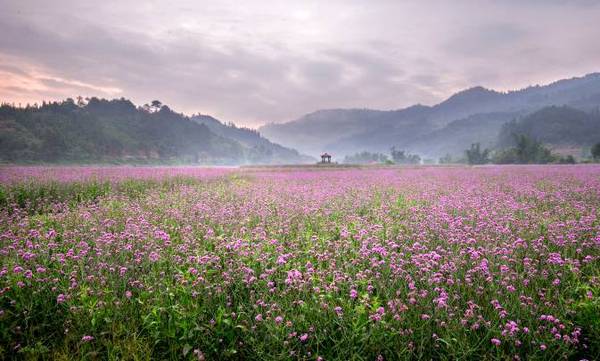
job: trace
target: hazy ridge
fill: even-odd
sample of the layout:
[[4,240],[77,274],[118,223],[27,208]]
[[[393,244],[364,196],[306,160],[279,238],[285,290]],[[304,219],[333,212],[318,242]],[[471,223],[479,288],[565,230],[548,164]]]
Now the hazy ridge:
[[[470,143],[479,142],[486,146],[494,147],[499,145],[500,130],[505,123],[521,118],[547,107],[566,106],[589,113],[600,107],[600,73],[593,73],[582,77],[562,80],[543,86],[533,86],[512,92],[499,92],[478,86],[456,93],[443,102],[432,106],[416,105],[404,109],[388,111],[365,109],[336,109],[316,111],[291,122],[265,125],[258,130],[271,140],[314,156],[322,151],[334,152],[337,158],[360,151],[387,152],[393,146],[420,153],[424,156],[433,158],[449,154],[460,154]],[[575,145],[584,146],[578,139],[573,139]]]

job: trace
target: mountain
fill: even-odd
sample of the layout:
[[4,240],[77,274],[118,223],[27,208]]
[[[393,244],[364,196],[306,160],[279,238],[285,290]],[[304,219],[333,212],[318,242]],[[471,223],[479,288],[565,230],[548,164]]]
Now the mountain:
[[440,103],[432,106],[415,105],[401,110],[384,111],[365,109],[337,109],[317,111],[287,123],[265,125],[258,130],[272,141],[295,148],[304,153],[314,155],[324,151],[332,152],[338,158],[361,151],[386,152],[393,146],[433,158],[440,157],[447,153],[459,154],[472,142],[480,142],[491,145],[496,143],[498,134],[503,124],[517,117],[521,117],[546,107],[567,105],[588,112],[600,106],[600,73],[594,73],[582,77],[562,80],[543,86],[533,86],[519,90],[507,92],[500,92],[477,86],[457,93]]
[[435,159],[441,155],[450,154],[456,156],[464,154],[465,149],[474,143],[480,143],[482,148],[496,148],[498,141],[498,135],[505,121],[521,115],[517,112],[512,113],[510,112],[501,113],[488,113],[472,115],[466,118],[456,120],[451,122],[442,128],[431,131],[424,135],[415,138],[406,143],[413,152]]
[[582,146],[589,147],[600,141],[600,112],[597,110],[590,112],[586,112],[567,106],[550,106],[542,109],[519,119],[515,119],[503,125],[499,137],[498,145],[502,147],[507,147],[514,146],[515,134],[524,134],[531,138],[548,145],[556,147]]
[[416,105],[406,109],[393,111],[385,111],[365,109],[338,109],[320,110],[306,115],[295,121],[278,124],[270,124],[259,128],[259,132],[273,141],[293,148],[307,154],[316,155],[324,151],[343,151],[345,155],[357,153],[349,150],[356,149],[352,137],[359,135],[366,138],[367,133],[374,130],[385,135],[385,129],[391,129],[403,122],[412,123],[422,121],[420,115],[427,111],[430,107]]
[[211,116],[205,115],[193,115],[190,119],[199,124],[206,126],[214,133],[225,138],[235,140],[245,147],[246,158],[251,163],[274,164],[311,163],[316,161],[316,159],[308,156],[302,155],[296,150],[284,147],[278,144],[273,143],[267,139],[260,135],[258,131],[247,128],[235,126],[233,123],[225,124]]
[[209,126],[193,121],[188,117],[174,112],[169,107],[153,101],[153,106],[138,107],[124,98],[111,100],[92,98],[86,103],[76,104],[71,98],[65,101],[24,108],[19,108],[3,104],[0,108],[0,162],[127,162],[226,164],[271,163],[278,160],[275,156],[281,153],[286,156],[285,161],[296,162],[306,161],[305,157],[292,150],[273,145],[270,153],[267,145],[262,153],[242,142],[212,131]]

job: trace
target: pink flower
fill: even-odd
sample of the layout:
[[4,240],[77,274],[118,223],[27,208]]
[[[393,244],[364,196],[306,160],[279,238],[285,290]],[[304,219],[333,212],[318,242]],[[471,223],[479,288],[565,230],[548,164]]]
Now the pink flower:
[[285,257],[281,256],[279,256],[277,260],[277,264],[279,265],[283,265],[286,264],[286,260]]
[[303,333],[305,334],[302,334],[299,338],[301,342],[306,342],[308,338],[309,337],[307,333]]
[[352,299],[356,299],[358,295],[358,293],[355,289],[351,289],[350,292],[350,298]]
[[60,294],[58,295],[56,300],[58,304],[64,303],[66,300],[66,296],[64,294]]
[[156,238],[157,238],[164,241],[166,245],[170,244],[170,238],[169,234],[161,230],[156,230],[154,234]]
[[502,343],[501,342],[500,340],[496,338],[492,338],[491,341],[492,344],[496,346],[498,346]]
[[200,349],[195,349],[193,352],[196,356],[199,361],[204,361],[205,359],[204,353],[199,350]]
[[381,321],[382,317],[382,315],[378,313],[375,313],[370,316],[370,317],[374,322],[378,322]]
[[88,342],[94,340],[94,337],[89,335],[84,335],[81,340],[84,342]]
[[156,252],[151,252],[149,255],[149,260],[153,262],[155,262],[159,260],[160,258],[159,254]]
[[277,316],[275,319],[275,323],[277,324],[281,324],[283,321],[283,317],[281,316]]
[[258,322],[259,322],[263,321],[263,317],[262,314],[259,314],[255,316],[255,320]]

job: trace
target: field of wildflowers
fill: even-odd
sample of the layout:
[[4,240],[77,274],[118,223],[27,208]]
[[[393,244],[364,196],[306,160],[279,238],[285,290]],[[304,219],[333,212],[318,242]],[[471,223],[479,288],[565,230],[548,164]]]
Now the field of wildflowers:
[[599,359],[600,350],[600,166],[517,166],[513,167],[446,168],[428,167],[367,169],[273,170],[178,168],[0,168],[0,359],[205,359],[273,360],[522,359]]

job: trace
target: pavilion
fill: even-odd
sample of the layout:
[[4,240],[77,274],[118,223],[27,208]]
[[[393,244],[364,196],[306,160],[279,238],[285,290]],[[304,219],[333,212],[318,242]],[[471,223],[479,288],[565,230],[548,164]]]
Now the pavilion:
[[331,155],[327,153],[323,153],[321,156],[321,163],[331,163]]

